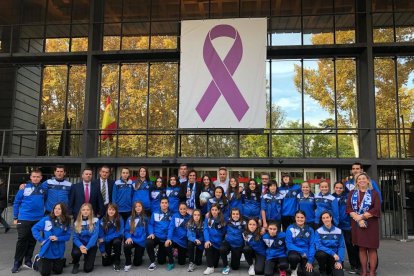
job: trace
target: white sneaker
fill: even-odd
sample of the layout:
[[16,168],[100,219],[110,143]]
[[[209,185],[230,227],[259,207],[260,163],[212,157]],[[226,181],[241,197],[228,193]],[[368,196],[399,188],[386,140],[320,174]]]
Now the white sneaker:
[[248,272],[248,275],[253,276],[255,275],[255,272],[254,265],[250,265]]
[[124,267],[124,271],[127,272],[131,269],[131,265],[125,265]]
[[191,262],[190,263],[187,271],[189,272],[193,272],[195,269],[195,264]]
[[224,275],[228,275],[230,271],[230,267],[228,266],[227,266],[223,268],[222,273]]
[[205,271],[203,273],[204,275],[208,275],[214,273],[214,267],[207,267]]
[[298,270],[298,268],[295,269],[291,271],[291,276],[298,276],[297,272]]
[[148,268],[149,271],[151,271],[155,270],[156,266],[156,264],[155,263],[151,263]]

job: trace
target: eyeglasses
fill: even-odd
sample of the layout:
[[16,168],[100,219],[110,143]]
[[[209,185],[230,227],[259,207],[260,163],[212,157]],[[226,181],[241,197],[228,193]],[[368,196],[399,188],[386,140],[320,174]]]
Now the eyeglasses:
[[261,180],[269,180],[269,178],[261,178]]

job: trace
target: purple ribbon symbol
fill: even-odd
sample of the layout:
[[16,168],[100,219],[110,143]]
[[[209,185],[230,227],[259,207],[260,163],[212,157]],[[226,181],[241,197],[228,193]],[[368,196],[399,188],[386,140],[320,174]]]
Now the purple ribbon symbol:
[[[246,113],[249,107],[232,77],[235,71],[240,63],[243,53],[242,43],[239,34],[235,28],[229,25],[223,25],[218,25],[212,28],[207,35],[204,43],[203,52],[203,57],[206,65],[213,79],[206,90],[196,108],[196,111],[204,122],[222,94],[239,121],[240,121]],[[220,58],[212,43],[213,40],[219,37],[228,37],[234,39],[234,42],[223,61]]]

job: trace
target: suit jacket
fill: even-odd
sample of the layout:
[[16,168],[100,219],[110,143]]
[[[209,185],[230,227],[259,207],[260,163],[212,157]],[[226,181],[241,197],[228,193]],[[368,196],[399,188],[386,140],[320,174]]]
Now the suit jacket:
[[[186,196],[187,190],[187,185],[188,181],[187,181],[180,184],[180,189],[179,194],[180,202],[186,202],[187,198]],[[201,193],[201,183],[195,182],[196,187],[195,200],[195,204],[197,209],[201,209],[200,200],[199,198]]]
[[[73,184],[70,191],[69,202],[69,207],[72,215],[75,219],[79,212],[82,205],[85,201],[83,182],[78,182],[80,183]],[[100,186],[95,183],[91,182],[90,188],[90,192],[89,203],[92,205],[95,216],[102,216],[105,214],[105,210],[101,193],[100,192]]]
[[[107,179],[108,188],[107,192],[109,196],[109,203],[112,203],[112,198],[113,186],[115,182],[115,181],[111,179]],[[101,185],[100,178],[97,179],[96,179],[91,182],[93,186],[94,185],[97,185],[99,187],[99,191],[101,195],[103,203],[105,201],[102,196],[101,189]]]

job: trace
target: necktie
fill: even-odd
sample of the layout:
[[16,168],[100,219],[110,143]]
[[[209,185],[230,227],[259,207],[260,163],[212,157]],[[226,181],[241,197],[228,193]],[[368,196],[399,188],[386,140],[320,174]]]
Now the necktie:
[[85,203],[89,203],[89,183],[85,183]]
[[103,180],[102,183],[101,192],[103,199],[104,202],[106,202],[106,180]]

